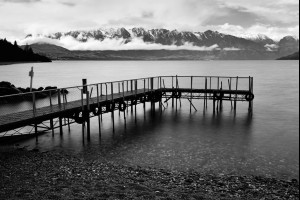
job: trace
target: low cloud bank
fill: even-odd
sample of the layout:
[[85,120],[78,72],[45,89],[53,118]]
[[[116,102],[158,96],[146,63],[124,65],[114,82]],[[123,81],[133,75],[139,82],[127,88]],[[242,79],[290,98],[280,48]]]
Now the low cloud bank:
[[267,51],[273,51],[277,50],[279,46],[275,44],[267,44],[263,47],[265,47]]
[[[85,42],[81,42],[77,40],[70,36],[65,36],[60,38],[60,40],[48,38],[41,36],[32,36],[34,37],[29,37],[25,39],[18,41],[18,44],[23,45],[27,44],[42,43],[46,43],[55,45],[63,47],[70,50],[159,50],[163,49],[168,50],[184,50],[205,51],[220,50],[220,47],[216,44],[208,47],[204,46],[199,47],[187,42],[180,46],[174,45],[165,45],[153,43],[148,43],[143,41],[142,38],[133,38],[130,42],[126,42],[126,40],[122,39],[116,39],[106,38],[102,41],[96,40],[92,38],[89,39]],[[223,50],[229,51],[236,50],[241,50],[237,48],[224,48]]]

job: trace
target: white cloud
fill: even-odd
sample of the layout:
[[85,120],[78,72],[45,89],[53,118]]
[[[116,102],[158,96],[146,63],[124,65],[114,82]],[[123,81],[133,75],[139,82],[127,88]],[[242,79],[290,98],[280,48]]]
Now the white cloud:
[[267,51],[276,51],[278,49],[278,45],[274,44],[267,44],[263,47],[265,47]]
[[223,48],[223,50],[228,51],[236,51],[241,50],[241,49],[233,47],[225,47],[227,48]]
[[17,41],[18,44],[21,45],[26,45],[26,44],[30,45],[36,43],[46,43],[55,45],[59,46],[63,46],[64,44],[59,40],[48,38],[41,36],[32,36],[34,37],[29,37],[24,39],[18,40]]
[[243,37],[254,36],[259,34],[263,34],[266,35],[272,39],[276,41],[277,41],[288,35],[299,37],[299,25],[297,25],[293,27],[288,28],[272,26],[268,25],[260,24],[256,24],[252,26],[245,28],[241,26],[237,25],[233,25],[226,23],[222,25],[210,26],[205,27],[208,29],[218,30],[219,32],[234,35],[239,37]]
[[[207,51],[211,51],[216,49],[220,49],[217,43],[209,47],[203,46],[202,47],[196,46],[190,43],[186,43],[182,46],[170,45],[166,45],[151,43],[146,43],[140,38],[133,38],[131,42],[126,43],[124,39],[111,39],[107,38],[102,41],[96,40],[91,38],[84,42],[77,41],[77,40],[70,36],[61,37],[60,40],[52,39],[39,36],[34,36],[22,40],[16,41],[21,45],[37,43],[47,43],[56,45],[61,46],[70,50],[159,50],[163,49],[168,50],[184,50]],[[237,50],[230,48],[226,49],[226,48],[223,50]]]

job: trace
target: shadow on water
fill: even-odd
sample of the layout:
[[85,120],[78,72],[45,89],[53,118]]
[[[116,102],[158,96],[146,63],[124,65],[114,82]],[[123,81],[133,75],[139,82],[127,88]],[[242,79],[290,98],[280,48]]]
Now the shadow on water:
[[220,112],[214,115],[208,112],[203,115],[199,112],[188,113],[183,109],[168,109],[161,112],[158,109],[154,114],[147,110],[144,118],[142,113],[138,113],[138,119],[136,124],[134,116],[128,116],[127,121],[127,129],[121,124],[116,126],[116,132],[109,138],[102,137],[101,145],[92,142],[84,149],[85,157],[93,159],[100,156],[105,158],[138,165],[143,165],[157,167],[161,167],[185,169],[201,169],[216,155],[224,155],[224,160],[237,152],[240,155],[247,151],[248,147],[251,142],[251,124],[252,118],[249,114],[239,117],[234,116],[232,112]]
[[[113,132],[111,114],[104,114],[101,124],[101,137],[99,134],[98,117],[91,118],[91,140],[87,141],[86,131],[84,137],[81,131],[81,125],[76,124],[72,125],[70,132],[65,126],[63,135],[59,134],[58,129],[53,138],[51,133],[41,136],[37,144],[33,140],[25,142],[21,145],[29,145],[33,148],[38,148],[42,151],[55,150],[81,155],[85,159],[93,160],[98,159],[110,160],[124,164],[183,170],[195,170],[200,172],[234,174],[255,174],[275,176],[279,174],[284,177],[291,176],[286,173],[282,174],[283,166],[277,163],[278,158],[267,155],[262,152],[257,150],[256,141],[253,132],[253,120],[255,120],[255,112],[253,115],[243,109],[239,112],[235,112],[229,108],[219,111],[214,114],[210,109],[194,111],[190,113],[185,103],[177,109],[170,107],[161,111],[157,108],[155,112],[151,112],[149,108],[144,111],[140,105],[135,116],[135,110],[118,114],[118,111],[115,112],[115,132]],[[297,171],[293,168],[293,173],[297,175]],[[125,126],[124,113],[126,118],[126,129]],[[268,163],[275,163],[276,167]]]

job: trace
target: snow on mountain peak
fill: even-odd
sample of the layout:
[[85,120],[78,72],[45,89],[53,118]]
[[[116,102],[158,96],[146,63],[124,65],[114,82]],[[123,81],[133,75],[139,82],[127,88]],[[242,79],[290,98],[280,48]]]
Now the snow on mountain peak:
[[236,35],[235,36],[243,38],[254,41],[261,40],[272,40],[271,38],[266,35],[262,34],[256,34],[248,33],[245,33]]
[[[123,28],[101,28],[94,30],[85,31],[83,30],[79,31],[59,32],[47,35],[42,35],[44,38],[56,40],[61,43],[66,42],[71,42],[80,46],[89,45],[84,43],[91,43],[93,49],[103,48],[102,46],[116,45],[118,46],[134,44],[135,43],[140,45],[144,42],[144,45],[154,45],[182,47],[186,45],[197,47],[209,47],[216,44],[220,50],[236,50],[238,49],[262,51],[278,51],[280,44],[274,41],[264,34],[245,34],[241,37],[220,33],[217,31],[208,30],[204,32],[196,32],[162,29],[152,29],[148,30],[141,27],[136,27],[129,29]],[[293,36],[288,36],[283,39],[281,43],[294,46],[295,40]],[[27,35],[25,39],[31,40],[37,36]],[[76,49],[76,45],[72,50]],[[89,49],[86,46],[85,49]]]

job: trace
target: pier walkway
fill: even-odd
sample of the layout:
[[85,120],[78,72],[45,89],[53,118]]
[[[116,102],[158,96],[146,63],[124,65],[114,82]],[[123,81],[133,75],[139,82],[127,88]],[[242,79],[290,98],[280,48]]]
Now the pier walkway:
[[[112,113],[112,121],[114,111],[117,110],[123,111],[138,104],[144,104],[148,102],[151,104],[151,109],[155,108],[155,104],[158,103],[160,110],[165,102],[171,101],[172,105],[179,99],[187,99],[190,103],[190,112],[192,108],[197,110],[192,101],[194,99],[202,99],[206,107],[209,100],[213,102],[213,112],[218,108],[222,108],[222,101],[231,101],[235,110],[237,101],[245,101],[249,102],[249,112],[252,112],[254,95],[253,92],[253,77],[228,77],[206,76],[160,76],[153,77],[93,84],[88,85],[83,80],[83,85],[74,87],[47,90],[3,96],[0,96],[0,138],[3,137],[27,134],[37,134],[41,129],[45,131],[52,130],[59,127],[62,133],[62,126],[69,125],[73,123],[86,124],[89,130],[89,118],[95,116],[99,116],[105,113]],[[27,133],[20,131],[24,126],[32,126],[32,130]],[[54,124],[54,119],[58,119],[58,125]],[[45,125],[44,121],[50,121],[49,125]]]

